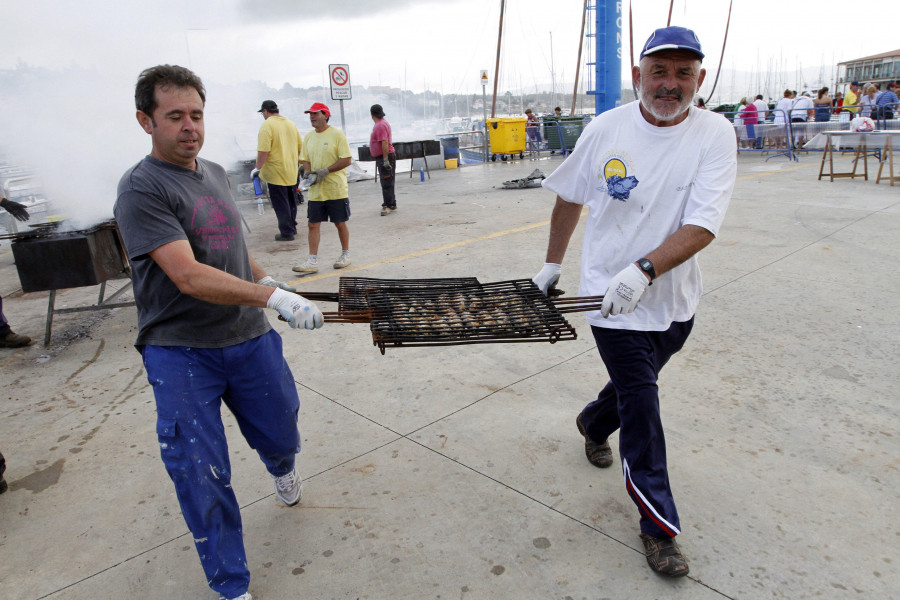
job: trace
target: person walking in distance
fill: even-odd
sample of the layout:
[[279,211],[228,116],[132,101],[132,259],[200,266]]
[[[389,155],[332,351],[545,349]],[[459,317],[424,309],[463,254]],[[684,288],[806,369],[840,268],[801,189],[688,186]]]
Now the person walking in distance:
[[251,180],[258,175],[268,184],[269,196],[277,219],[279,232],[275,237],[275,241],[293,241],[297,231],[297,216],[298,194],[297,189],[298,181],[299,155],[302,143],[300,132],[292,121],[280,115],[278,105],[272,100],[265,100],[258,112],[262,114],[264,121],[258,133],[256,166],[251,173]]
[[328,124],[331,114],[326,104],[316,102],[307,110],[313,130],[307,133],[303,141],[300,159],[304,172],[309,174],[311,186],[309,190],[307,208],[309,232],[308,236],[309,256],[303,264],[293,267],[293,271],[304,274],[310,274],[318,271],[318,250],[321,232],[321,223],[330,220],[337,228],[342,251],[332,266],[337,270],[351,265],[349,246],[350,235],[347,223],[350,217],[349,191],[345,169],[351,164],[351,153],[344,132]]
[[640,535],[649,567],[661,575],[673,577],[688,575],[689,565],[674,537],[682,531],[670,485],[658,390],[658,375],[671,356],[680,350],[689,336],[702,289],[697,253],[716,237],[731,197],[736,175],[736,142],[731,123],[715,113],[690,106],[707,73],[701,67],[704,55],[694,31],[679,26],[656,29],[644,46],[632,76],[639,100],[600,114],[584,130],[573,153],[542,184],[558,196],[552,213],[546,262],[533,281],[544,293],[559,280],[564,254],[586,204],[589,208],[582,253],[580,296],[604,295],[600,310],[586,314],[609,381],[574,420],[590,464],[604,469],[614,462],[608,437],[619,430],[619,449],[627,492],[640,514]]
[[374,123],[369,145],[370,153],[376,160],[376,167],[381,183],[383,202],[380,215],[385,216],[397,210],[395,192],[396,156],[392,141],[392,134],[390,125],[386,119],[383,107],[379,104],[373,104],[369,110]]
[[[299,399],[294,378],[283,355],[281,337],[272,328],[262,308],[273,308],[292,328],[319,329],[324,323],[319,308],[269,276],[248,254],[237,207],[224,168],[198,156],[204,142],[205,89],[199,77],[184,67],[162,65],[143,70],[136,83],[135,98],[138,124],[151,138],[151,153],[125,172],[119,183],[114,212],[132,268],[133,292],[139,317],[136,343],[156,401],[156,428],[162,460],[171,479],[209,585],[223,599],[250,600],[250,575],[244,546],[240,509],[231,485],[231,467],[220,407],[224,403],[232,412],[247,443],[254,448],[274,482],[275,496],[289,507],[300,502],[302,483],[294,458],[301,448],[297,424]],[[159,590],[153,597],[185,597],[176,590]]]

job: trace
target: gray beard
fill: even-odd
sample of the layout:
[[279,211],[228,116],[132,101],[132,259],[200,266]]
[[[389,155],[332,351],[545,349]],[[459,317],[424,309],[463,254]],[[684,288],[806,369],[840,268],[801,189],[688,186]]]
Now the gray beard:
[[687,110],[692,103],[693,93],[689,95],[685,94],[676,108],[670,111],[661,111],[655,108],[653,104],[655,94],[640,88],[639,93],[641,106],[655,118],[660,121],[672,121]]

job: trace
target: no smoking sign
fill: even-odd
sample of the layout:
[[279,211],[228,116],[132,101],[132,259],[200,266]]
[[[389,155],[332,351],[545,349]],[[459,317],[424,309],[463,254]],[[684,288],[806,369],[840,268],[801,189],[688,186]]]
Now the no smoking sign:
[[329,75],[332,100],[348,100],[352,98],[349,71],[349,65],[345,64],[329,64]]

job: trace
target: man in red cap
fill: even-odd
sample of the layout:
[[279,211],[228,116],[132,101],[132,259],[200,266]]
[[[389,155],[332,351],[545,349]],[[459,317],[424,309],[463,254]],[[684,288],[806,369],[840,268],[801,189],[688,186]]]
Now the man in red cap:
[[311,178],[307,204],[309,257],[303,264],[293,267],[293,271],[304,274],[310,274],[318,271],[318,252],[321,222],[330,220],[337,229],[343,252],[333,264],[334,269],[345,268],[351,264],[349,253],[349,229],[347,225],[350,215],[348,184],[345,170],[351,163],[351,153],[344,132],[328,124],[331,114],[326,104],[316,102],[306,112],[310,117],[310,122],[314,129],[305,136],[301,149],[300,160],[304,170]]

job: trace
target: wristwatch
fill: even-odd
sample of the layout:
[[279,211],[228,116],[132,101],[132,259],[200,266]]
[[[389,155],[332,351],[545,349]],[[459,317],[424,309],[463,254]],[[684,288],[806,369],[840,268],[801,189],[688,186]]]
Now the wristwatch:
[[650,278],[650,284],[656,278],[656,274],[655,269],[653,264],[648,258],[642,258],[636,261],[640,269],[647,274]]

